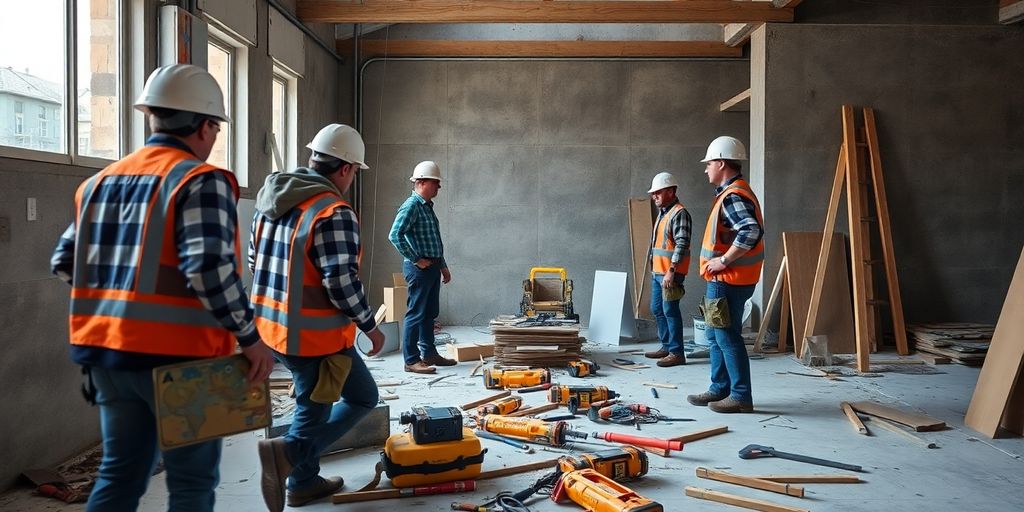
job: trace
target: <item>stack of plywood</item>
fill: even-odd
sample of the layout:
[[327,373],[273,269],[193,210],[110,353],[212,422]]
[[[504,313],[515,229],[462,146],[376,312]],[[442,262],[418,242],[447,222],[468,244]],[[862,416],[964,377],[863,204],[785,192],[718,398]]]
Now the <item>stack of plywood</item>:
[[507,317],[500,317],[490,322],[490,327],[494,340],[494,353],[496,366],[564,367],[571,361],[579,360],[584,339],[579,335],[580,328],[578,323],[557,322],[553,324],[537,324]]
[[994,326],[986,324],[960,323],[936,323],[932,324],[918,324],[908,325],[907,331],[917,351],[948,357],[957,363],[972,366],[978,366],[982,365],[994,332]]

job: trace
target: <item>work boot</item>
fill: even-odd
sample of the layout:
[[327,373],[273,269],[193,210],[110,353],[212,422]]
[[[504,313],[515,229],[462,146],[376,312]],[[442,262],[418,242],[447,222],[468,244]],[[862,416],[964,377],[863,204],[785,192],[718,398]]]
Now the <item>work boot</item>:
[[317,475],[317,481],[306,488],[301,490],[287,490],[287,503],[289,507],[300,507],[310,502],[332,495],[341,489],[344,484],[343,478],[337,476],[326,479]]
[[708,406],[709,403],[718,401],[726,398],[726,395],[721,395],[715,394],[709,391],[704,392],[699,394],[687,396],[687,401],[691,404],[697,406]]
[[744,403],[730,397],[721,400],[708,403],[708,408],[715,412],[722,413],[738,413],[753,412],[753,407],[752,403]]
[[663,348],[658,350],[650,352],[645,352],[644,355],[646,358],[655,359],[661,359],[669,355],[671,353],[667,350]]
[[423,374],[433,374],[437,371],[434,367],[427,364],[422,360],[416,362],[412,364],[405,364],[404,369],[407,372]]
[[669,354],[659,359],[656,364],[660,367],[669,367],[681,365],[686,365],[686,359],[684,355],[673,353],[667,353]]
[[423,358],[423,362],[428,365],[439,366],[453,366],[457,365],[457,361],[450,359],[445,358],[438,354],[434,354]]
[[286,454],[286,443],[284,438],[275,438],[270,440],[263,440],[258,442],[258,453],[262,469],[261,482],[261,489],[266,506],[270,512],[282,512],[285,505],[285,486],[286,480],[292,469],[292,465]]

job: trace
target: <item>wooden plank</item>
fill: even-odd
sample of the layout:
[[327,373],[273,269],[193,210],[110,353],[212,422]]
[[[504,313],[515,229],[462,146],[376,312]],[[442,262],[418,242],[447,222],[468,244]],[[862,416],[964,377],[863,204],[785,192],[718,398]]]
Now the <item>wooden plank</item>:
[[866,139],[870,155],[870,165],[876,205],[876,214],[878,219],[885,271],[895,339],[898,353],[902,355],[909,355],[901,294],[897,272],[888,206],[875,121],[873,109],[867,106],[864,111]]
[[[782,287],[782,299],[778,346],[777,351],[781,353],[787,351],[787,340],[789,332],[790,304],[790,298],[789,287],[787,283],[788,279],[784,279]],[[787,264],[787,275],[788,273],[788,262]]]
[[851,402],[850,404],[855,410],[862,413],[887,419],[906,425],[917,431],[936,431],[945,429],[947,425],[943,421],[932,418],[928,416],[907,411],[884,405],[876,402],[868,401]]
[[817,475],[784,475],[770,474],[768,475],[748,475],[752,478],[755,478],[783,483],[861,483],[862,481],[859,476],[852,474]]
[[869,434],[868,430],[859,417],[848,402],[844,401],[840,402],[840,406],[843,411],[851,423],[858,432],[860,434],[865,435]]
[[725,44],[730,47],[739,47],[744,45],[749,39],[752,32],[764,24],[759,23],[734,23],[723,26],[723,39]]
[[691,486],[685,486],[685,495],[692,497],[727,504],[758,511],[769,512],[810,512],[809,510],[770,502],[726,493],[704,488],[700,488]]
[[850,253],[852,280],[857,369],[861,372],[870,372],[870,341],[868,337],[868,325],[867,316],[870,312],[867,302],[867,294],[865,276],[866,269],[862,262],[866,259],[864,254],[861,224],[863,215],[861,208],[861,182],[860,170],[856,148],[855,115],[852,105],[843,105],[841,111],[842,116],[844,153],[846,170],[847,210],[850,229]]
[[927,363],[933,365],[937,365],[950,364],[952,360],[950,357],[938,355],[922,352],[916,352],[917,356]]
[[650,305],[650,293],[645,293],[646,286],[650,286],[651,274],[649,252],[653,239],[654,220],[653,215],[653,203],[650,197],[643,198],[628,198],[627,207],[631,245],[633,288],[633,305],[635,317],[653,321]]
[[784,255],[766,307],[764,317],[762,318],[757,337],[754,344],[754,352],[761,352],[764,339],[775,310],[782,294],[782,286],[785,276],[787,261]]
[[1011,282],[981,371],[965,419],[965,425],[991,438],[995,437],[1001,428],[1024,436],[1024,421],[1021,416],[1024,387],[1021,383],[1022,366],[1024,366],[1024,250],[1022,252]]
[[[364,58],[381,57],[581,57],[632,57],[639,58],[662,57],[742,57],[742,48],[730,47],[719,41],[612,41],[556,40],[541,41],[531,40],[392,40],[362,39],[359,44],[360,56]],[[340,55],[349,55],[352,51],[352,39],[336,41],[336,48]]]
[[722,23],[793,22],[793,11],[791,7],[779,8],[768,2],[735,2],[722,0],[658,1],[540,1],[490,0],[361,0],[357,2],[341,2],[329,0],[297,0],[297,16],[302,22],[331,23],[606,23]]
[[881,304],[874,302],[880,298],[876,296],[877,290],[875,283],[875,271],[874,264],[867,262],[874,259],[873,238],[872,231],[877,232],[877,222],[865,220],[871,211],[870,190],[869,178],[870,170],[867,163],[869,159],[865,132],[862,125],[857,131],[857,159],[861,167],[857,170],[861,178],[859,191],[862,220],[857,226],[860,230],[862,245],[861,249],[862,259],[853,259],[852,263],[862,262],[865,269],[863,276],[867,293],[866,298],[868,306],[866,318],[867,324],[867,337],[869,341],[872,353],[877,352],[881,342],[879,333]]
[[909,440],[923,447],[930,449],[938,448],[937,444],[921,438],[901,428],[895,424],[884,419],[876,417],[870,418],[872,425],[897,434],[904,438]]
[[551,459],[542,461],[503,468],[495,470],[482,471],[476,478],[476,480],[482,480],[498,478],[506,476],[550,468],[558,465],[558,459]]
[[[703,429],[672,438],[670,440],[683,442],[684,444],[694,441],[725,433],[729,431],[729,427],[725,425],[712,427]],[[666,457],[670,454],[669,450],[657,448],[641,447],[644,450],[661,456]]]
[[506,415],[510,417],[515,417],[532,416],[557,409],[561,404],[542,404],[544,405],[535,406],[515,411]]
[[750,109],[750,105],[751,89],[747,89],[732,98],[720,104],[720,112],[748,112]]
[[804,497],[804,488],[801,486],[764,480],[741,475],[737,475],[723,471],[716,470],[703,467],[697,467],[695,471],[696,477],[740,485],[746,487],[802,498]]
[[999,17],[999,22],[1002,24],[1011,24],[1024,20],[1024,0],[1000,0]]
[[834,229],[846,173],[845,163],[845,145],[840,145],[830,198],[826,213],[826,219],[812,287],[805,329],[801,335],[805,337],[813,335],[817,326],[818,312],[821,301],[821,296],[824,285],[825,273],[828,261],[828,256],[831,251],[832,236]]
[[508,389],[504,391],[472,402],[471,402],[461,406],[461,410],[466,411],[472,409],[480,405],[511,395],[511,393]]
[[494,355],[494,343],[465,343],[461,344],[447,344],[448,356],[459,362],[474,361],[483,357],[490,357]]
[[[824,274],[814,335],[827,335],[830,352],[837,354],[853,353],[857,350],[854,335],[852,307],[850,303],[845,244],[841,233],[834,233]],[[819,259],[823,234],[815,232],[784,232],[783,239],[785,252],[788,260],[787,271],[794,338],[794,352],[799,356],[802,350],[810,306],[811,295],[815,277],[815,261]]]

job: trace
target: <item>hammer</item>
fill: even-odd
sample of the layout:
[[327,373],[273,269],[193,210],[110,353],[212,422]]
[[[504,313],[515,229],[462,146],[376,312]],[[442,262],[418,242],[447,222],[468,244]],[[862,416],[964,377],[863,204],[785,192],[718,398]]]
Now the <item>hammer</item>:
[[778,451],[771,447],[754,444],[751,444],[741,449],[738,453],[739,457],[743,459],[750,459],[768,457],[775,457],[824,466],[858,472],[863,472],[862,467],[858,465],[854,465],[797,454]]

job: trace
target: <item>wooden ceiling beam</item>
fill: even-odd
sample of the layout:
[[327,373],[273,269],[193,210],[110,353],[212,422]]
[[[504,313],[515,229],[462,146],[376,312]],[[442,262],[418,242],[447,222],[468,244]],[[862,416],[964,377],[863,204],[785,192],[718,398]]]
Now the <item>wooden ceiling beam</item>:
[[999,6],[999,21],[1003,24],[1011,24],[1024,20],[1024,0],[1001,0]]
[[772,2],[735,2],[730,0],[594,1],[522,0],[364,0],[354,1],[298,0],[297,11],[299,19],[306,22],[349,23],[725,23],[792,22],[793,8],[776,8]]
[[726,45],[732,47],[743,46],[749,39],[751,33],[762,24],[758,23],[748,23],[746,24],[728,24],[723,27],[723,37]]
[[[361,56],[365,58],[388,56],[393,57],[616,57],[643,58],[696,57],[742,57],[742,48],[730,47],[719,41],[585,41],[573,40],[551,41],[526,41],[508,40],[498,41],[476,40],[386,40],[364,39],[359,42]],[[336,41],[338,54],[347,55],[352,52],[352,39]]]

